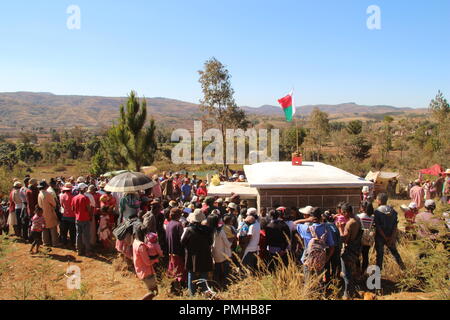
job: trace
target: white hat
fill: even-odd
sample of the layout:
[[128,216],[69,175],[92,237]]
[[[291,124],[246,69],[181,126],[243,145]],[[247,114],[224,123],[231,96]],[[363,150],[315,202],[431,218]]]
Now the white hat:
[[220,198],[215,201],[218,203],[223,203],[223,199],[221,198]]
[[232,177],[233,178],[237,178],[235,179],[239,178],[239,175],[238,174],[234,174]]
[[416,203],[415,202],[411,202],[408,207],[410,209],[417,209],[418,208]]
[[362,193],[369,193],[370,191],[370,190],[368,186],[364,186],[362,189]]
[[84,184],[86,183],[81,183],[79,184],[78,185],[78,189],[80,190],[84,190],[88,188],[88,185]]
[[23,184],[19,181],[15,181],[17,182],[14,182],[14,187],[21,187],[22,185]]
[[83,176],[80,176],[79,178],[78,176],[77,183],[85,183],[86,181],[86,180]]
[[257,215],[257,209],[255,208],[249,208],[247,211],[247,215]]
[[206,219],[206,218],[201,209],[196,209],[194,212],[190,213],[187,219],[188,222],[191,223],[200,223]]
[[450,169],[448,169],[445,171],[445,175],[446,174],[450,175]]
[[310,215],[311,215],[314,209],[312,206],[307,206],[307,207],[299,209],[299,212],[303,214]]
[[239,178],[239,180],[245,180],[245,176],[244,175],[240,175]]
[[425,203],[425,208],[434,207],[436,207],[435,201],[433,200],[426,200]]

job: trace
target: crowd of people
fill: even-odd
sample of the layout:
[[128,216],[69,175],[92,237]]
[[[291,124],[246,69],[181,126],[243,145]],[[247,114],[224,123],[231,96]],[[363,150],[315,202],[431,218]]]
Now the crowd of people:
[[[28,176],[22,181],[15,179],[8,201],[3,201],[0,213],[0,233],[14,230],[14,235],[31,244],[30,254],[38,253],[42,244],[49,250],[53,247],[61,247],[77,251],[80,256],[94,257],[97,250],[118,251],[123,260],[133,267],[138,278],[149,288],[145,300],[153,299],[158,293],[157,272],[162,269],[173,281],[172,291],[179,294],[186,287],[191,295],[211,292],[209,283],[218,290],[226,290],[236,269],[256,272],[264,267],[275,273],[281,264],[295,263],[303,267],[306,282],[313,275],[324,275],[322,281],[325,285],[333,280],[343,279],[343,298],[357,297],[356,282],[367,275],[370,249],[375,248],[377,266],[382,269],[386,246],[401,269],[406,268],[397,249],[399,216],[393,207],[388,205],[388,196],[385,192],[375,196],[367,187],[362,189],[360,206],[356,209],[348,203],[340,203],[333,211],[309,206],[302,208],[287,208],[280,205],[273,208],[253,208],[236,193],[225,199],[208,196],[207,184],[195,175],[191,177],[177,173],[165,173],[153,176],[154,187],[140,192],[112,193],[105,190],[108,180],[104,177],[55,178],[48,181],[39,181]],[[411,189],[412,204],[403,208],[407,224],[406,229],[412,236],[440,241],[442,220],[435,216],[436,202],[423,196],[416,198],[415,187]],[[450,173],[448,171],[442,193],[449,199],[448,193]],[[244,175],[233,176],[232,181],[245,181]]]

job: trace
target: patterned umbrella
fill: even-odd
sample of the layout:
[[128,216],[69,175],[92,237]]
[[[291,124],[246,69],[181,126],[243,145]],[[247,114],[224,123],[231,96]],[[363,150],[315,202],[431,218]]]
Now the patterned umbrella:
[[142,173],[130,172],[126,172],[115,177],[109,182],[105,188],[105,191],[112,192],[135,192],[145,190],[152,188],[156,184],[148,177]]

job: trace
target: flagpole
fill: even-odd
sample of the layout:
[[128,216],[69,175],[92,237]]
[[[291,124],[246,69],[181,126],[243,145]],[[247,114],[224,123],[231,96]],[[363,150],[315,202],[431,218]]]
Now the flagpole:
[[[297,145],[296,151],[298,154],[299,150],[299,141],[298,134],[299,136],[298,127],[298,120],[296,116],[296,114],[294,114],[294,118],[296,129],[296,147]],[[293,85],[292,92],[292,98],[293,106],[294,110],[296,110],[294,97],[294,93],[295,89]]]

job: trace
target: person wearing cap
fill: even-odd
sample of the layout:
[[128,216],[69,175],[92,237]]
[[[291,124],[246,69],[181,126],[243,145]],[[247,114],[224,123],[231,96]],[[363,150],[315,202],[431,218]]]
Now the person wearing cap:
[[48,247],[52,246],[55,247],[59,245],[59,238],[57,230],[58,220],[55,209],[56,207],[56,201],[52,194],[47,191],[48,185],[44,180],[39,184],[38,189],[40,190],[38,198],[38,203],[39,207],[43,209],[43,214],[45,221],[45,225],[46,227],[43,231],[43,241],[45,246]]
[[410,197],[411,201],[416,203],[418,208],[418,209],[422,209],[424,206],[424,197],[425,195],[424,190],[421,186],[421,184],[420,180],[416,180],[414,183],[414,185],[411,189],[410,192]]
[[72,209],[72,199],[73,201],[72,189],[73,187],[71,183],[66,183],[62,189],[59,198],[61,206],[61,210],[62,216],[60,224],[60,242],[66,247],[75,248],[76,242],[76,233],[75,214]]
[[415,222],[415,218],[419,211],[417,204],[415,202],[411,202],[407,207],[402,206],[401,208],[404,212],[404,214],[406,222],[405,231],[409,234],[415,235],[413,233],[415,229],[414,226]]
[[[315,209],[311,206],[306,206],[306,207],[299,209],[299,213],[302,215],[302,219],[299,220],[307,219],[310,219],[311,215],[314,210]],[[305,222],[296,222],[296,224],[303,223]]]
[[93,217],[93,212],[90,200],[85,194],[88,188],[87,184],[81,183],[78,186],[79,194],[73,198],[72,203],[72,210],[74,211],[76,219],[76,244],[79,257],[80,256],[89,256],[92,254],[91,247],[91,238],[90,238],[92,215]]
[[13,188],[10,193],[10,213],[8,219],[8,225],[13,227],[16,238],[21,236],[21,213],[24,206],[22,197],[20,195],[20,190],[22,187],[22,183],[18,181],[14,181]]
[[220,214],[220,217],[224,217],[226,215],[227,211],[225,205],[224,207],[224,202],[222,198],[218,198],[215,202],[215,207],[219,210]]
[[237,214],[238,216],[237,205],[234,203],[232,202],[228,204],[227,209],[227,213],[226,215],[231,217],[231,221],[232,225],[235,229],[237,229],[239,224],[238,223]]
[[[313,208],[313,210],[306,210],[307,206],[301,213],[306,212],[310,214],[309,218],[314,222],[308,223],[299,223],[297,226],[297,231],[303,242],[305,249],[301,258],[301,262],[305,264],[307,256],[307,250],[309,243],[313,238],[313,232],[319,238],[325,235],[325,243],[327,247],[327,253],[326,262],[330,261],[335,249],[335,244],[332,233],[328,231],[327,224],[323,222],[322,214],[323,210],[319,208]],[[308,267],[304,264],[304,270],[305,278],[308,280],[311,272]],[[320,271],[317,273],[321,273]]]
[[[213,271],[212,246],[213,242],[212,231],[208,226],[202,224],[206,218],[201,209],[197,209],[189,215],[188,220],[190,224],[186,229],[181,239],[181,245],[186,249],[186,255],[185,266],[188,273],[188,288],[191,296],[194,296],[197,292],[197,285],[194,281],[201,279],[209,279],[209,273]],[[202,289],[203,292],[208,291],[205,283],[198,284]]]

